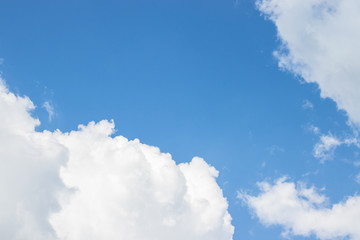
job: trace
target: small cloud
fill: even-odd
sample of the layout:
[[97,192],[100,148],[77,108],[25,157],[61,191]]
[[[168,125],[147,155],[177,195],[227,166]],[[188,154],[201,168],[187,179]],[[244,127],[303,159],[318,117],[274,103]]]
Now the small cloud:
[[242,0],[233,0],[233,3],[234,7],[237,7],[241,4]]
[[314,107],[314,106],[310,101],[306,99],[306,101],[305,99],[302,105],[302,108],[305,109],[311,109],[311,111]]
[[309,177],[311,175],[315,176],[319,174],[319,170],[315,170],[317,171],[310,171],[303,174],[302,173],[302,177]]
[[276,145],[273,145],[269,147],[268,146],[267,151],[271,154],[269,155],[273,155],[277,152],[283,152],[285,151],[284,148],[280,147]]
[[49,121],[52,121],[53,118],[55,113],[54,110],[54,108],[52,104],[48,101],[46,101],[42,106],[48,113],[49,117]]
[[360,173],[355,177],[355,181],[359,184],[360,184]]
[[318,134],[320,133],[320,130],[317,126],[311,125],[309,128],[310,131],[317,135]]
[[0,65],[2,65],[4,61],[4,59],[2,58],[0,58]]
[[353,164],[355,167],[360,167],[360,161],[354,161]]
[[[322,163],[326,160],[332,159],[335,149],[338,147],[342,145],[348,145],[346,146],[355,145],[356,147],[360,147],[360,145],[359,140],[355,137],[348,138],[342,139],[342,140],[334,136],[330,133],[327,135],[321,135],[320,140],[314,147],[313,153],[314,157],[319,158]],[[356,166],[356,163],[353,164]]]
[[321,162],[324,163],[323,162],[332,158],[334,153],[335,149],[342,144],[343,144],[342,141],[341,141],[330,133],[329,135],[322,135],[320,138],[320,142],[317,143],[314,147],[313,153],[314,157],[320,159]]

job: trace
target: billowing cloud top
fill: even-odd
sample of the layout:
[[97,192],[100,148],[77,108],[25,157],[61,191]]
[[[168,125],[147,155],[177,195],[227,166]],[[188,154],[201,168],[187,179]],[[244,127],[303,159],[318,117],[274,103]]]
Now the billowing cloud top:
[[260,0],[257,3],[259,10],[272,20],[276,25],[279,37],[283,44],[281,48],[275,53],[279,60],[280,67],[284,68],[302,77],[305,81],[317,83],[321,91],[322,97],[328,97],[334,100],[339,108],[345,110],[353,123],[360,124],[360,49],[359,45],[360,39],[360,1],[355,0]]
[[64,239],[68,240],[115,239],[141,240],[148,239],[228,240],[232,239],[234,228],[231,223],[231,218],[227,210],[228,204],[216,182],[217,170],[206,163],[203,159],[196,157],[189,163],[177,165],[172,159],[170,154],[161,153],[158,148],[142,144],[137,140],[130,141],[121,136],[111,137],[114,130],[114,123],[109,121],[91,122],[87,125],[80,125],[78,130],[68,133],[43,131],[38,133],[34,128],[40,123],[28,113],[35,107],[28,98],[16,96],[7,89],[1,80],[0,85],[0,110],[2,114],[0,120],[0,190],[2,194],[0,201],[0,239]]

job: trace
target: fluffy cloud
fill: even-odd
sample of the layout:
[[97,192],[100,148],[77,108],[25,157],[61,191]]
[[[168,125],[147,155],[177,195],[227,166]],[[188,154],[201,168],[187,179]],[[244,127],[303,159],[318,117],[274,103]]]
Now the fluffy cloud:
[[360,124],[360,96],[359,92],[360,86],[360,47],[358,47],[360,40],[360,1],[356,0],[259,0],[257,3],[259,10],[275,23],[282,46],[275,54],[278,58],[280,67],[288,70],[302,77],[305,81],[317,83],[321,91],[321,96],[330,98],[334,100],[339,108],[346,111],[351,121],[356,124]]
[[357,136],[356,136],[349,138],[340,139],[334,136],[330,133],[327,135],[321,135],[320,137],[320,141],[314,146],[313,153],[314,157],[319,158],[322,163],[332,158],[334,154],[335,149],[340,146],[342,145],[346,145],[348,146],[353,145],[359,148],[360,148],[360,144],[358,139]]
[[321,162],[325,162],[324,161],[329,159],[332,158],[333,155],[336,148],[342,144],[342,143],[339,139],[334,136],[330,134],[328,135],[322,135],[320,138],[320,142],[317,143],[314,147],[314,152],[313,150],[314,157],[315,157],[321,160]]
[[360,212],[360,196],[350,196],[342,202],[329,206],[328,199],[317,191],[314,187],[308,188],[301,184],[296,185],[294,182],[287,182],[285,178],[277,180],[273,185],[267,182],[258,183],[261,193],[257,196],[251,196],[243,193],[238,195],[253,211],[263,224],[267,225],[280,225],[284,227],[283,235],[296,235],[307,236],[314,235],[320,239],[336,239],[341,238],[360,239],[360,230],[359,226]]
[[191,162],[177,165],[172,159],[170,154],[161,153],[158,148],[142,144],[137,140],[130,141],[121,136],[112,137],[115,123],[106,121],[79,126],[78,130],[68,133],[43,131],[38,133],[34,128],[40,123],[28,113],[35,107],[28,98],[16,96],[9,92],[1,80],[0,87],[0,110],[3,114],[0,120],[0,188],[2,195],[0,199],[0,239],[64,239],[68,240],[95,239],[127,239],[131,240],[146,239],[206,239],[227,240],[232,239],[234,229],[231,223],[231,218],[227,210],[228,204],[216,182],[217,170],[206,163],[203,159],[195,157]]
[[69,160],[66,166],[61,170],[61,177],[68,188],[78,189],[70,200],[66,199],[61,203],[62,210],[51,217],[51,222],[60,238],[75,239],[132,239],[231,239],[233,229],[230,216],[227,212],[227,203],[222,195],[222,191],[215,182],[218,172],[200,158],[194,158],[190,163],[177,165],[168,154],[161,153],[158,148],[142,144],[138,140],[130,141],[121,136],[115,137],[109,137],[114,129],[114,124],[107,121],[102,121],[98,124],[92,123],[86,126],[80,126],[80,130],[65,134],[56,133],[58,139],[69,151]]
[[64,147],[59,144],[50,132],[39,133],[33,130],[39,124],[39,120],[32,118],[27,112],[35,107],[28,98],[18,97],[8,91],[1,80],[0,85],[0,110],[1,114],[0,121],[0,188],[1,195],[0,200],[0,239],[53,239],[54,233],[47,219],[51,212],[58,209],[57,196],[65,188],[59,176],[59,170],[64,161],[67,157],[67,152]]

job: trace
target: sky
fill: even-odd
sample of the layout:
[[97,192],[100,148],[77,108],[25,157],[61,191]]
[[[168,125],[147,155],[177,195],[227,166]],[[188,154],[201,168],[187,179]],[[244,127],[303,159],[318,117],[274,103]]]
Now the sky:
[[0,4],[0,225],[0,239],[127,239],[131,240],[194,239],[200,240],[287,239],[360,239],[360,198],[358,194],[360,187],[360,58],[360,3],[356,0],[219,0],[77,1],[11,1],[3,0]]

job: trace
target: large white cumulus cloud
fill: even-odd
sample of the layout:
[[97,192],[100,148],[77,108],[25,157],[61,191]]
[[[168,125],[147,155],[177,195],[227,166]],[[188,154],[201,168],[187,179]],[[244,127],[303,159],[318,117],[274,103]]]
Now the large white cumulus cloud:
[[272,20],[276,25],[279,37],[283,44],[281,49],[276,53],[281,67],[291,71],[300,76],[308,82],[316,82],[321,90],[321,96],[331,98],[336,102],[338,107],[346,111],[351,121],[356,124],[360,124],[360,49],[359,45],[360,39],[360,1],[356,0],[259,0],[257,3],[259,10]]
[[216,182],[217,170],[206,163],[203,159],[195,157],[190,163],[177,165],[172,159],[170,154],[161,153],[158,148],[142,144],[137,140],[130,141],[121,136],[112,137],[114,126],[113,122],[103,121],[96,123],[92,122],[85,126],[80,125],[78,130],[68,133],[44,131],[40,132],[34,131],[39,122],[28,113],[35,106],[28,98],[16,96],[10,92],[1,80],[0,85],[0,213],[0,239],[63,239],[68,240],[115,239],[140,240],[155,239],[160,240],[164,239],[231,240],[234,230],[228,210],[228,204]]
[[67,151],[54,138],[50,132],[39,133],[34,131],[35,126],[40,122],[29,115],[28,111],[34,108],[32,102],[27,98],[18,97],[8,91],[1,80],[0,85],[0,195],[0,239],[51,239],[54,235],[51,227],[47,219],[52,211],[58,210],[57,197],[59,192],[65,189],[63,184],[59,176],[59,169],[61,165],[67,157]]
[[352,196],[339,203],[329,206],[328,199],[317,191],[314,187],[308,188],[301,184],[296,185],[294,182],[287,182],[285,178],[277,180],[275,184],[264,182],[259,183],[261,193],[257,196],[253,196],[246,194],[239,194],[239,198],[243,199],[250,208],[263,224],[268,225],[280,225],[285,228],[284,235],[298,235],[307,236],[314,235],[320,239],[351,239],[356,240],[360,239],[360,230],[359,226],[360,212],[360,196]]
[[227,203],[215,181],[218,173],[200,158],[195,158],[188,164],[176,165],[169,154],[161,153],[158,148],[142,144],[138,140],[130,141],[123,137],[109,137],[114,128],[113,122],[103,121],[97,124],[91,123],[87,126],[80,126],[80,130],[65,134],[57,133],[59,141],[69,150],[69,160],[66,166],[61,170],[61,177],[69,188],[79,189],[73,195],[71,199],[65,199],[62,203],[62,211],[52,216],[51,222],[60,238],[70,239],[116,239],[120,236],[125,239],[231,239],[232,233],[232,228],[227,210]]

